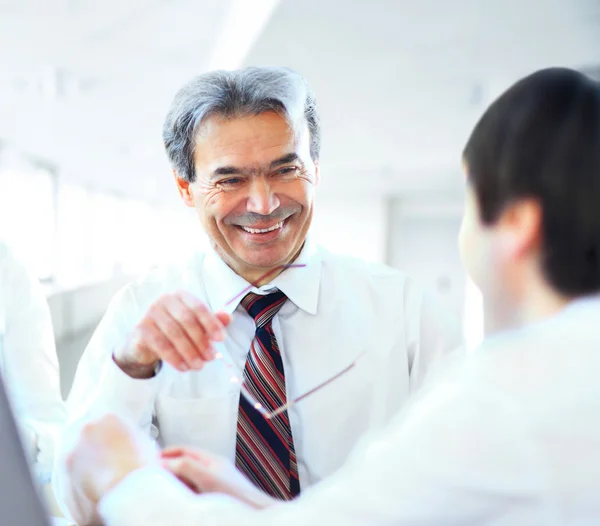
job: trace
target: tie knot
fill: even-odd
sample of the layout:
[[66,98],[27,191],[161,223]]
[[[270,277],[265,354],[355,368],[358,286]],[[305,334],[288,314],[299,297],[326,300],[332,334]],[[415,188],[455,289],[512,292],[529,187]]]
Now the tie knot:
[[262,327],[271,321],[283,305],[287,299],[283,292],[277,291],[264,295],[249,293],[242,299],[241,304],[253,318],[257,327]]

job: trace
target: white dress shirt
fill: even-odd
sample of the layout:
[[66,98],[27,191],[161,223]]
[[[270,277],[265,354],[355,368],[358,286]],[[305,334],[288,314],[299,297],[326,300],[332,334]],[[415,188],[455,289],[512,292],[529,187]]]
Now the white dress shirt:
[[260,513],[221,495],[196,496],[169,474],[156,467],[141,469],[129,475],[101,501],[100,511],[108,526],[162,525],[219,526],[321,525],[338,526],[460,525],[529,526],[600,525],[600,296],[576,301],[551,319],[488,340],[479,349],[433,379],[393,421],[388,428],[371,441],[365,441],[337,474],[305,492],[295,501]]
[[55,440],[66,418],[65,407],[60,393],[59,370],[50,311],[42,288],[38,281],[4,243],[0,242],[0,369],[16,416],[21,429],[24,445],[33,461],[35,470],[40,482],[49,482],[53,465]]
[[[267,286],[252,291],[262,294],[276,286],[289,297],[273,321],[273,327],[283,359],[288,399],[300,395],[343,369],[362,353],[367,353],[350,372],[289,410],[301,485],[304,489],[336,471],[344,462],[358,439],[365,431],[383,426],[421,383],[429,367],[447,353],[461,345],[460,330],[442,306],[399,271],[384,266],[332,254],[308,242],[296,262],[307,267],[287,269]],[[197,255],[183,267],[159,270],[127,287],[114,299],[89,344],[79,365],[68,403],[71,416],[79,418],[105,411],[115,411],[135,421],[150,432],[153,415],[159,441],[163,445],[187,445],[205,449],[235,459],[239,385],[231,383],[224,361],[208,363],[201,371],[181,373],[166,365],[154,379],[134,380],[120,370],[111,359],[111,353],[161,294],[179,289],[186,289],[208,304],[213,312],[220,309],[249,284],[236,274],[212,251]],[[235,366],[241,375],[255,330],[254,321],[239,303],[243,295],[226,308],[233,315],[225,343],[215,345]],[[67,481],[58,472],[55,476],[55,488],[60,501],[72,511],[86,508],[80,503],[74,504]]]

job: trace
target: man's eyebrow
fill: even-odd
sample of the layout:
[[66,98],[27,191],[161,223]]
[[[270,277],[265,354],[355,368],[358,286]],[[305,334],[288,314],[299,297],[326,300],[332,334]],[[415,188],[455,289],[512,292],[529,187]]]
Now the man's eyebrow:
[[291,163],[298,160],[299,156],[294,152],[287,154],[275,160],[270,163],[270,168],[272,169],[282,165]]
[[[255,172],[255,169],[250,170],[230,165],[216,168],[211,174],[211,178],[215,178],[220,176],[235,175],[251,172]],[[270,170],[276,168],[282,165],[288,164],[299,160],[298,154],[292,152],[272,161],[269,166]]]
[[222,166],[224,167],[219,167],[214,170],[211,176],[211,178],[218,177],[216,176],[231,175],[239,174],[243,173],[243,169],[233,166]]

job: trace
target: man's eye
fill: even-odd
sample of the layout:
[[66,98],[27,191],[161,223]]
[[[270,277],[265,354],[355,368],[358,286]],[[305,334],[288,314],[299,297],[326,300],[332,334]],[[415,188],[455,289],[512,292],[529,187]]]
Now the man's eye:
[[221,185],[228,186],[233,186],[242,182],[242,178],[230,178],[219,181],[220,186]]
[[286,167],[279,170],[278,170],[277,174],[282,175],[291,175],[296,173],[298,169],[297,167]]

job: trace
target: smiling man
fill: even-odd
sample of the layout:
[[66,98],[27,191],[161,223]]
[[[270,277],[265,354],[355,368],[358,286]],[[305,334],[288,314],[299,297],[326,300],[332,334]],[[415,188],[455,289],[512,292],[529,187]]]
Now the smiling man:
[[312,159],[309,133],[302,133],[302,122],[298,123],[298,134],[280,114],[270,111],[255,115],[243,115],[235,119],[216,115],[207,118],[196,137],[194,163],[196,169],[195,182],[176,176],[176,182],[184,202],[198,210],[202,223],[221,259],[238,274],[253,282],[268,269],[289,263],[296,258],[305,241],[314,211],[314,188],[318,181],[318,165]]
[[[461,344],[460,332],[437,301],[423,293],[408,277],[391,268],[333,254],[314,244],[308,235],[315,208],[314,199],[319,177],[320,127],[314,98],[303,78],[289,69],[263,67],[205,74],[191,81],[176,96],[164,125],[164,142],[182,202],[194,209],[213,247],[176,266],[155,271],[125,288],[112,302],[81,360],[68,403],[72,419],[82,421],[99,411],[116,411],[154,435],[162,445],[180,444],[203,448],[231,459],[253,484],[275,498],[287,501],[340,467],[359,438],[367,431],[383,426],[417,388],[434,362]],[[95,503],[86,499],[86,489],[57,469],[54,485],[67,513],[82,524],[92,520]],[[295,399],[333,377],[333,382],[296,405],[287,406]],[[62,451],[69,449],[70,432],[66,430]],[[194,244],[197,234],[190,232],[190,243]],[[361,362],[348,368],[361,355]]]

